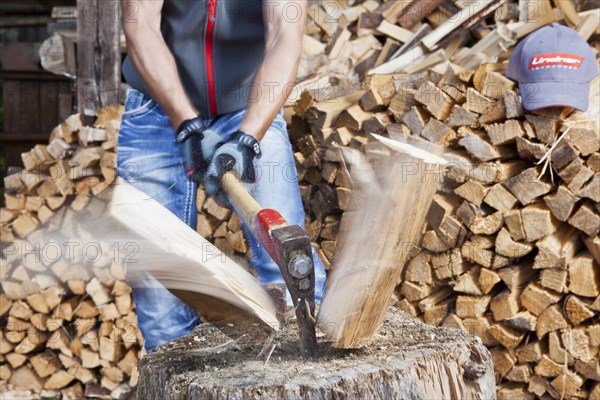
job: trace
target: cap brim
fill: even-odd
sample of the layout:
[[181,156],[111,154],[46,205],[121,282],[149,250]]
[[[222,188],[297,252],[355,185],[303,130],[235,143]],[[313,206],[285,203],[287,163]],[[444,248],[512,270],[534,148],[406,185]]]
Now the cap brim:
[[572,107],[581,111],[586,111],[589,105],[589,83],[546,82],[536,82],[534,83],[520,83],[519,86],[524,108],[528,110],[534,110],[549,107],[556,107],[565,106]]

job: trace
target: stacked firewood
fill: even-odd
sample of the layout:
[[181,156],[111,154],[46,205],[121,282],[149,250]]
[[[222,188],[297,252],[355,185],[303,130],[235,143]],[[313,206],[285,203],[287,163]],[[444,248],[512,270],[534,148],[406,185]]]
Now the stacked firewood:
[[[486,76],[495,72],[483,73],[483,84],[477,89],[477,81],[465,91],[466,101],[461,105],[454,105],[445,120],[427,115],[428,105],[420,100],[402,118],[413,134],[420,128],[420,135],[437,142],[447,140],[454,149],[464,149],[477,163],[473,172],[487,166],[489,174],[474,175],[455,186],[451,186],[434,198],[420,251],[405,268],[404,281],[399,288],[399,307],[429,323],[465,329],[480,336],[491,349],[498,377],[504,382],[499,389],[499,394],[528,398],[547,394],[554,398],[587,397],[593,389],[598,397],[600,369],[597,356],[600,349],[600,325],[597,321],[600,310],[600,208],[600,156],[597,124],[562,118],[555,112],[523,113],[513,90],[508,88],[498,97],[486,95]],[[469,92],[489,104],[479,111],[471,107]],[[435,136],[429,138],[427,126],[439,127]],[[548,156],[549,165],[544,173],[543,161]],[[454,116],[468,118],[455,123]],[[450,96],[450,90],[439,94]],[[416,99],[422,87],[415,92]]]
[[[443,74],[435,68],[428,73],[413,75],[399,74],[371,79],[368,89],[310,105],[301,117],[295,116],[310,129],[296,141],[299,173],[307,211],[311,217],[308,229],[326,262],[333,259],[340,212],[354,206],[350,177],[339,148],[318,145],[317,141],[362,149],[368,155],[382,150],[366,133],[377,133],[401,140],[418,138],[452,148],[451,161],[458,160],[471,168],[450,171],[429,212],[420,251],[407,265],[399,289],[399,308],[429,323],[462,328],[480,336],[492,348],[498,376],[510,384],[501,387],[501,393],[522,393],[524,397],[547,393],[554,397],[584,395],[594,387],[585,381],[598,381],[599,324],[597,320],[600,309],[600,209],[600,143],[597,123],[576,114],[566,118],[556,110],[533,113],[524,112],[513,84],[497,72],[503,64],[486,64],[473,71],[464,70],[457,73],[449,65]],[[549,165],[546,171],[538,162],[548,156]],[[314,97],[308,92],[303,94],[301,101]]]
[[[341,11],[338,24],[330,33],[317,18],[312,36],[327,44],[321,72],[299,84],[302,89],[287,110],[307,216],[307,229],[325,264],[335,263],[337,231],[349,228],[340,225],[341,214],[357,206],[347,162],[338,146],[357,148],[373,159],[386,150],[368,134],[374,133],[418,145],[433,151],[445,146],[451,165],[428,214],[423,238],[399,281],[397,307],[429,323],[463,329],[481,337],[492,353],[498,377],[498,398],[600,398],[600,323],[600,206],[600,150],[598,80],[592,82],[592,99],[588,113],[573,113],[560,109],[527,112],[521,105],[519,89],[504,74],[514,44],[528,33],[555,20],[573,27],[597,49],[598,18],[589,11],[578,12],[574,2],[533,2],[544,17],[531,21],[520,5],[506,2],[489,17],[496,25],[472,24],[469,33],[461,24],[451,33],[438,29],[450,15],[446,1],[427,16],[420,28],[403,31],[402,16],[395,13],[395,2],[376,4],[366,1]],[[382,38],[358,57],[371,35]],[[430,24],[438,34],[431,34],[425,23]],[[436,50],[435,39],[445,44]]]
[[502,395],[532,398],[546,394],[554,398],[600,396],[600,325],[597,320],[600,312],[600,148],[597,113],[593,122],[577,114],[566,117],[556,110],[533,113],[523,111],[517,89],[498,72],[502,64],[486,64],[475,70],[455,71],[452,66],[415,75],[398,74],[372,79],[366,89],[327,101],[315,101],[314,93],[305,92],[300,99],[312,102],[303,114],[296,115],[290,133],[305,132],[296,141],[296,158],[308,220],[307,229],[326,265],[335,261],[335,247],[341,212],[357,207],[351,176],[340,148],[333,144],[361,149],[372,160],[386,150],[367,134],[375,133],[415,144],[434,144],[450,148],[449,160],[462,168],[450,168],[428,214],[420,250],[406,266],[398,290],[398,307],[431,324],[464,329],[481,337],[492,352]]
[[[0,305],[1,330],[0,335],[0,382],[4,382],[3,390],[13,389],[28,390],[31,395],[61,393],[64,398],[99,397],[120,398],[129,395],[137,383],[137,361],[144,353],[142,349],[143,339],[138,328],[130,286],[127,282],[123,262],[129,251],[105,242],[106,237],[96,240],[89,224],[85,225],[87,232],[77,228],[89,209],[107,205],[105,199],[94,201],[109,191],[116,178],[116,146],[122,106],[97,110],[98,117],[93,126],[83,126],[80,114],[71,116],[51,133],[49,145],[37,145],[30,151],[22,154],[23,167],[5,177],[5,207],[0,209],[2,251]],[[240,264],[245,265],[247,247],[239,218],[228,209],[221,206],[199,189],[197,200],[199,213],[197,231]],[[49,233],[61,229],[77,234],[77,243],[65,244],[44,237]],[[81,254],[87,246],[91,248],[93,260],[85,264]],[[62,257],[54,257],[57,249]]]
[[[22,155],[24,169],[5,177],[5,206],[0,212],[3,245],[2,250],[0,306],[1,329],[0,334],[0,379],[3,383],[2,391],[20,389],[19,396],[53,396],[59,393],[65,398],[79,399],[83,397],[126,398],[137,383],[137,361],[143,354],[141,347],[143,339],[138,328],[130,287],[126,280],[123,259],[110,248],[110,244],[94,241],[94,232],[78,232],[78,237],[72,237],[70,246],[43,237],[49,232],[64,227],[72,230],[78,215],[115,181],[116,143],[122,106],[98,110],[99,117],[93,127],[83,127],[79,114],[70,117],[53,131],[48,145],[38,145]],[[94,261],[86,266],[86,257]],[[87,246],[92,252],[81,250]]]
[[197,191],[197,200],[198,220],[196,231],[202,236],[210,241],[217,248],[243,266],[247,267],[247,257],[248,249],[242,228],[240,218],[229,209],[224,207],[212,198],[207,198],[202,188]]

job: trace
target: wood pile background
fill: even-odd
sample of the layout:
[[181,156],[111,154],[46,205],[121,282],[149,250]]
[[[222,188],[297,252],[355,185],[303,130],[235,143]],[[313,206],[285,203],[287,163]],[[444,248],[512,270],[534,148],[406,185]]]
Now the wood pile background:
[[[433,30],[424,25],[409,32],[403,30],[402,7],[391,1],[377,6],[367,1],[342,11],[339,22],[358,17],[328,33],[327,28],[315,20],[322,36],[331,38],[324,50],[330,57],[323,68],[337,67],[343,70],[306,79],[306,87],[289,113],[303,196],[309,218],[307,228],[323,259],[333,261],[340,213],[355,207],[349,170],[332,144],[358,148],[375,160],[384,149],[367,134],[375,133],[401,140],[427,141],[452,149],[454,160],[471,166],[467,171],[450,168],[429,212],[422,242],[411,261],[407,264],[397,290],[397,307],[427,323],[463,329],[480,336],[493,355],[498,383],[498,398],[587,398],[600,399],[600,237],[600,133],[599,79],[592,84],[593,100],[587,113],[566,114],[560,109],[524,112],[516,84],[504,76],[513,45],[528,33],[555,20],[574,28],[598,51],[598,18],[583,10],[578,13],[575,2],[504,2],[486,19],[496,25],[474,23],[467,36],[465,24],[443,37],[446,19],[454,14],[446,1],[425,18]],[[532,19],[523,8],[532,4],[543,18]],[[356,87],[344,77],[355,73],[362,85]],[[373,33],[383,39],[383,47],[371,41]],[[401,54],[390,60],[389,55],[399,48]],[[435,38],[446,44],[436,49]]]
[[[449,148],[455,161],[470,168],[450,168],[429,212],[422,242],[410,244],[414,255],[405,268],[397,289],[397,307],[428,323],[463,329],[481,337],[495,360],[499,398],[600,398],[600,238],[600,149],[597,113],[524,112],[515,83],[505,78],[506,63],[516,42],[537,28],[555,21],[575,28],[597,51],[600,19],[592,1],[482,1],[477,9],[463,1],[404,2],[369,0],[330,0],[311,5],[298,83],[285,108],[307,217],[306,229],[327,267],[334,261],[342,214],[357,207],[349,166],[338,146],[358,148],[372,161],[390,151],[374,141],[370,133]],[[2,264],[0,379],[14,386],[75,393],[101,391],[118,399],[136,379],[135,360],[141,355],[139,334],[135,342],[119,343],[114,353],[106,353],[102,346],[121,323],[135,321],[130,294],[123,280],[123,269],[113,265],[95,268],[89,276],[66,274],[59,266],[47,268],[13,260]],[[5,177],[6,207],[1,210],[2,242],[35,238],[36,229],[55,220],[68,210],[78,210],[113,182],[118,112],[101,109],[94,128],[81,126],[79,115],[71,117],[52,133],[49,146],[38,146],[23,155],[24,170]],[[200,211],[197,231],[240,262],[248,255],[238,218],[199,191],[197,204]],[[27,333],[35,332],[36,338],[64,330],[48,328],[55,318],[76,339],[59,348],[49,347],[50,340],[34,345]],[[78,320],[89,320],[100,339],[87,343],[75,340],[86,332],[76,329]],[[597,91],[590,108],[593,112],[599,107]],[[97,290],[108,295],[96,304]],[[36,328],[42,320],[46,329]]]
[[[124,265],[108,243],[94,243],[93,232],[80,232],[80,247],[75,243],[72,252],[61,244],[58,250],[49,244],[40,229],[55,229],[73,224],[74,214],[85,212],[87,206],[114,182],[116,175],[116,143],[122,106],[98,110],[98,119],[93,127],[82,127],[79,114],[70,117],[52,132],[49,145],[37,145],[29,152],[21,154],[25,169],[5,177],[5,208],[0,209],[2,228],[3,255],[0,267],[1,290],[0,297],[0,382],[0,392],[14,388],[21,390],[15,396],[51,396],[61,393],[63,398],[128,398],[137,383],[137,360],[144,354],[130,287],[126,280]],[[101,246],[102,252],[91,268],[85,266],[81,246],[84,241]]]

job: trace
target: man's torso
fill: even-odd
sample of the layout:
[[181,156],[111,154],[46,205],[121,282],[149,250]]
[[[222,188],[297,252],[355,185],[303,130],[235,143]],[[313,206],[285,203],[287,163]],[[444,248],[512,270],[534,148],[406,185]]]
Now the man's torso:
[[[220,115],[239,110],[246,107],[253,77],[264,54],[264,28],[262,6],[262,0],[165,0],[162,12],[161,29],[164,38],[175,59],[183,85],[190,99],[202,115]],[[123,64],[123,73],[129,85],[146,94],[150,95],[128,57]]]

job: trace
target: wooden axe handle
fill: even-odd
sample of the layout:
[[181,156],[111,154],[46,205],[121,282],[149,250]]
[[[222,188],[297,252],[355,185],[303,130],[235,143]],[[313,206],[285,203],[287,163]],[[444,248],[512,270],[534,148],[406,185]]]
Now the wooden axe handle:
[[234,173],[231,171],[224,174],[221,181],[221,186],[235,210],[239,212],[242,220],[249,224],[253,222],[257,214],[261,209],[261,207],[255,199],[250,194],[241,183]]

